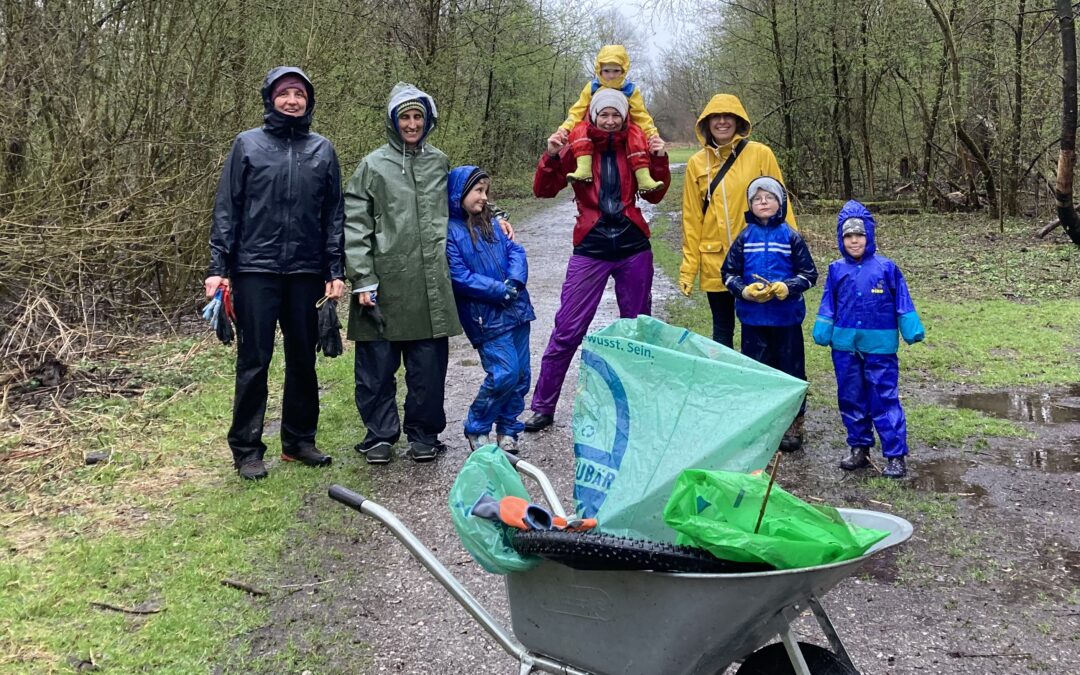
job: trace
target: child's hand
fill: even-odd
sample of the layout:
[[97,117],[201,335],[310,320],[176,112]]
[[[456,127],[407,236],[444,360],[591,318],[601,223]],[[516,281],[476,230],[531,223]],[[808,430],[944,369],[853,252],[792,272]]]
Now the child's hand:
[[749,301],[760,303],[764,303],[771,299],[773,295],[771,288],[760,282],[755,282],[745,286],[742,292],[742,297]]
[[789,294],[789,288],[784,282],[773,282],[768,288],[772,295],[778,299],[783,300],[787,298]]
[[564,130],[560,129],[550,136],[547,140],[547,144],[546,153],[552,156],[556,156],[568,140],[568,136]]

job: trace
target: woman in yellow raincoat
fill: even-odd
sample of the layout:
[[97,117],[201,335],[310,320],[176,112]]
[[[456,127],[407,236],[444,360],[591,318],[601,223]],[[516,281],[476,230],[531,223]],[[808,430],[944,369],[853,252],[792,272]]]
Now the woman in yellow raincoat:
[[[747,139],[751,132],[751,122],[740,100],[735,95],[719,94],[713,97],[698,118],[695,133],[703,147],[689,159],[685,173],[682,216],[683,230],[683,253],[679,280],[681,292],[689,297],[696,278],[700,280],[700,288],[707,293],[713,321],[712,340],[732,348],[735,319],[734,299],[722,283],[721,268],[727,251],[746,224],[745,215],[748,210],[746,191],[750,182],[761,176],[771,176],[784,182],[774,153],[767,145]],[[787,223],[796,228],[795,215],[789,205]],[[710,192],[710,186],[727,163],[727,171]]]

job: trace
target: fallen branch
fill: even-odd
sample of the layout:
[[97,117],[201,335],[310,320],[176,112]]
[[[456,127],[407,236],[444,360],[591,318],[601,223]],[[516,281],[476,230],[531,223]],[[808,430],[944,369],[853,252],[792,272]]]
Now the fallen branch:
[[947,651],[947,655],[954,658],[1014,658],[1031,659],[1031,653],[971,653],[956,651]]
[[1055,229],[1060,226],[1060,218],[1056,218],[1051,222],[1038,231],[1037,235],[1039,238],[1043,238]]
[[165,609],[158,607],[144,608],[126,608],[102,602],[91,601],[89,604],[93,607],[130,614],[142,615],[157,614]]
[[240,581],[228,578],[220,580],[222,585],[241,590],[255,596],[269,596],[269,592]]

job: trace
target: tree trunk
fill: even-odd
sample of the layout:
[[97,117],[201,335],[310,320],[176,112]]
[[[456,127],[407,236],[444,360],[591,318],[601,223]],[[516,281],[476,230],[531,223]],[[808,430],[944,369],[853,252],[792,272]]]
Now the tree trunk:
[[842,174],[842,190],[841,197],[846,200],[852,199],[854,190],[851,172],[851,149],[849,104],[847,98],[847,67],[841,63],[839,56],[839,46],[834,35],[832,42],[832,74],[834,93],[834,101],[832,118],[837,144]]
[[1062,127],[1057,176],[1057,181],[1055,186],[1056,210],[1062,226],[1074,244],[1080,246],[1080,219],[1073,203],[1073,174],[1075,162],[1075,149],[1077,118],[1077,59],[1074,23],[1070,0],[1055,0],[1055,4],[1062,44],[1062,74],[1063,104]]
[[784,135],[785,153],[789,161],[788,186],[790,191],[798,193],[798,173],[797,168],[799,164],[794,141],[794,123],[792,113],[792,104],[793,94],[791,84],[788,80],[784,59],[784,51],[781,45],[777,13],[777,0],[769,0],[769,19],[772,37],[773,50],[777,72],[780,97],[780,106]]
[[1017,23],[1014,29],[1014,99],[1012,109],[1012,135],[1009,152],[1004,200],[1005,210],[1010,216],[1019,216],[1020,167],[1021,161],[1023,110],[1023,87],[1024,81],[1023,74],[1024,58],[1023,39],[1025,23],[1026,0],[1019,0],[1017,7]]

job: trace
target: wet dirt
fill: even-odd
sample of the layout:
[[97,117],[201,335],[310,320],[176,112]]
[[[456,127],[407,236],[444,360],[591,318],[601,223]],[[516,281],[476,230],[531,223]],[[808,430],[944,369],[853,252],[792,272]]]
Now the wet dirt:
[[[870,674],[1078,672],[1080,655],[1080,481],[1075,469],[1080,455],[1080,420],[1068,416],[1078,392],[1052,392],[1045,406],[1041,393],[1014,403],[1012,398],[983,393],[982,398],[960,398],[970,392],[924,392],[902,378],[903,395],[909,399],[949,397],[957,403],[998,410],[1031,431],[1032,438],[991,439],[985,445],[938,449],[912,444],[911,477],[902,483],[903,498],[891,504],[871,482],[872,469],[848,474],[836,468],[846,446],[835,407],[825,394],[811,391],[804,451],[784,455],[780,484],[807,501],[891,512],[911,520],[917,529],[908,544],[876,557],[856,575],[842,582],[821,600],[859,671]],[[243,668],[225,667],[222,672],[282,672],[273,659],[290,654],[312,673],[516,673],[517,665],[380,524],[349,511],[342,527],[318,528],[319,535],[297,537],[281,565],[281,584],[328,582],[272,602],[267,626],[252,633],[229,662],[245,661]],[[368,477],[369,496],[394,512],[504,627],[510,625],[502,578],[482,572],[458,543],[445,503],[449,488],[468,451],[460,432],[463,418],[483,375],[474,350],[461,338],[452,341],[447,390],[447,452],[433,465],[417,465],[399,456],[388,466],[368,468],[359,457],[339,449],[340,459]],[[538,317],[532,327],[533,378],[549,335],[570,250],[574,203],[561,200],[516,227],[530,261],[530,290]],[[565,503],[571,503],[573,463],[570,416],[576,379],[576,363],[566,379],[553,428],[522,437],[521,455],[547,472]],[[314,523],[343,508],[322,493],[307,495],[300,517]],[[656,272],[653,305],[658,314],[675,292],[670,280]],[[793,625],[799,639],[825,644],[816,622],[805,615]],[[609,287],[592,328],[599,328],[616,318],[614,295]]]

